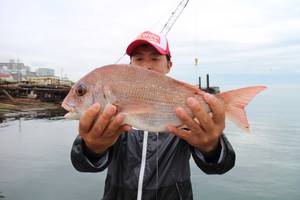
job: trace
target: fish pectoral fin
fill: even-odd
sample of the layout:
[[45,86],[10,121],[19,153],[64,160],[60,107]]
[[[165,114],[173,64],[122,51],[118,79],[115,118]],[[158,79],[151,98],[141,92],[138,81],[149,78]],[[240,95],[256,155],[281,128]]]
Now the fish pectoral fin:
[[104,99],[105,99],[107,103],[114,104],[117,102],[116,97],[113,93],[112,89],[111,88],[108,84],[107,84],[103,86],[103,93]]

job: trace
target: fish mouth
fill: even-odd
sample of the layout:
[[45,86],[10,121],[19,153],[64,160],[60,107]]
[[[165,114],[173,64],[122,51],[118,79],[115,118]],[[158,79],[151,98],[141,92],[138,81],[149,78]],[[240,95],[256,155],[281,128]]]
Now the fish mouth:
[[67,111],[72,112],[76,112],[75,106],[68,104],[64,102],[63,102],[61,106]]
[[70,105],[63,102],[62,105],[63,108],[67,111],[69,112],[65,114],[64,117],[64,118],[74,120],[78,120],[80,118],[80,114],[75,107],[75,106]]

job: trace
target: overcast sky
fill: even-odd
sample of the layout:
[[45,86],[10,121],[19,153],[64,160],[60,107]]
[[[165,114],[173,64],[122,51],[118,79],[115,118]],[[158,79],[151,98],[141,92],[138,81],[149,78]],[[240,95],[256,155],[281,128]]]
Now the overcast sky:
[[[123,55],[127,46],[141,31],[148,30],[159,32],[166,21],[181,0],[129,0],[125,1],[117,0],[25,0],[0,0],[0,62],[6,62],[10,59],[19,59],[34,70],[39,67],[47,67],[55,69],[56,75],[66,74],[71,80],[76,80],[94,68],[100,66],[116,62],[119,57]],[[215,73],[280,73],[285,72],[300,73],[300,0],[190,0],[188,5],[168,35],[174,66],[170,75],[178,79],[186,80],[200,71]],[[199,59],[198,67],[193,66],[195,56]],[[128,63],[128,57],[121,59],[121,63]]]

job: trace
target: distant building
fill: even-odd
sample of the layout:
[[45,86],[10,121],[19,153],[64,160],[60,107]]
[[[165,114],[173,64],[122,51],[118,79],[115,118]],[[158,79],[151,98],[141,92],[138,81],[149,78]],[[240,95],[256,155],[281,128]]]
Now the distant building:
[[55,73],[54,69],[46,68],[38,68],[36,71],[36,75],[39,76],[44,77],[48,76],[46,77],[54,77]]
[[30,67],[29,66],[25,66],[24,63],[20,63],[19,60],[15,61],[16,60],[12,59],[7,63],[0,63],[0,72],[8,71],[9,72],[21,72],[22,75],[26,75],[28,71],[29,72],[30,71]]
[[[60,84],[57,77],[55,77],[55,73],[54,69],[48,68],[38,68],[35,72],[31,71],[29,66],[25,66],[25,64],[20,62],[19,60],[10,59],[9,62],[0,62],[0,74],[9,74],[11,78],[12,77],[14,81],[27,81],[33,80],[33,77],[46,77],[42,79],[37,79],[34,81],[41,82],[42,82],[46,84],[53,84],[58,85]],[[70,85],[70,83],[65,79],[62,81],[63,85]],[[4,76],[0,79],[4,79]]]
[[36,73],[36,72],[29,71],[27,74],[27,77],[33,77],[37,76]]
[[12,59],[7,63],[0,63],[0,73],[7,74],[11,74],[15,81],[20,81],[24,80],[27,75],[30,71],[30,67],[29,66],[25,66],[24,63],[20,63],[19,60],[16,60]]

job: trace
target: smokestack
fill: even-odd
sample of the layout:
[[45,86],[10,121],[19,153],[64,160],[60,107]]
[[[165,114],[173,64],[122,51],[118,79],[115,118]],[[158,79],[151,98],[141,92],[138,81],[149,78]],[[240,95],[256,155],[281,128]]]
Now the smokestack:
[[201,76],[199,76],[199,81],[198,79],[199,83],[198,81],[199,87],[200,90],[201,88]]
[[206,74],[207,88],[208,90],[210,86],[209,85],[209,74]]

